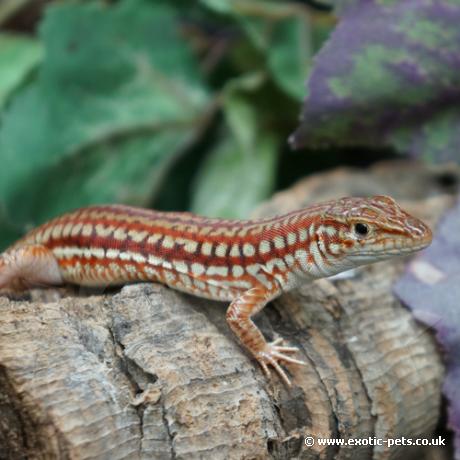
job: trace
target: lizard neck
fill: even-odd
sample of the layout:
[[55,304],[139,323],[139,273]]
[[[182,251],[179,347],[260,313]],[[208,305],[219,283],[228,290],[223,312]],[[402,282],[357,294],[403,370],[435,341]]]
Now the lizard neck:
[[310,208],[282,216],[272,222],[266,224],[265,228],[258,235],[259,240],[258,247],[264,263],[269,272],[277,274],[277,269],[273,270],[273,265],[283,268],[283,263],[286,267],[284,279],[282,273],[278,273],[278,278],[282,285],[283,290],[294,288],[308,280],[331,276],[357,266],[346,257],[340,234],[342,223],[331,218],[326,218],[321,214],[321,209]]

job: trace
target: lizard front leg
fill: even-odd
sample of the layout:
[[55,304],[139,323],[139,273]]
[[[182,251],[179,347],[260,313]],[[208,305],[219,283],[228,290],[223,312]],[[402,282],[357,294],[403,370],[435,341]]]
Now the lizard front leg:
[[268,365],[272,366],[287,385],[290,386],[291,384],[289,379],[279,363],[281,361],[294,364],[305,365],[306,363],[288,356],[289,354],[297,352],[298,348],[292,347],[282,346],[283,339],[279,338],[272,342],[268,343],[261,332],[253,322],[251,317],[261,311],[268,301],[275,297],[275,293],[262,286],[257,286],[246,291],[232,301],[225,316],[230,327],[243,345],[258,361],[268,378],[270,374]]
[[46,286],[62,284],[63,280],[58,263],[51,250],[42,245],[35,244],[18,246],[0,255],[0,290],[5,289],[13,290],[13,291],[26,289],[35,285],[46,285]]

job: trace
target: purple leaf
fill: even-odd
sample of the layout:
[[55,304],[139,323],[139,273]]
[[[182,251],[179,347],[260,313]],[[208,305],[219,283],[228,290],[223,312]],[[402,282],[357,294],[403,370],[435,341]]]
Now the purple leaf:
[[455,439],[456,459],[460,460],[460,200],[455,208],[447,214],[437,230],[433,243],[421,256],[413,261],[407,272],[396,284],[395,291],[399,298],[412,309],[415,317],[435,330],[437,338],[446,353],[447,373],[443,390],[449,402],[448,414],[450,427],[454,431]]
[[318,54],[308,84],[308,94],[303,111],[301,124],[290,140],[294,147],[306,146],[311,147],[328,144],[339,145],[392,146],[400,151],[439,161],[460,159],[458,146],[460,142],[460,26],[460,2],[456,0],[403,0],[396,2],[383,2],[375,0],[358,0],[346,6],[341,14],[341,20],[330,39]]

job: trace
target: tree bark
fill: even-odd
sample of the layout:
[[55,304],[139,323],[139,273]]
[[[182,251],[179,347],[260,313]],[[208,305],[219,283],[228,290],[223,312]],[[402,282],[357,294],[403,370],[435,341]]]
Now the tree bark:
[[[275,375],[267,381],[257,364],[238,346],[225,322],[225,304],[195,298],[154,283],[127,286],[118,291],[90,294],[68,290],[35,291],[30,298],[13,300],[0,296],[0,459],[132,459],[232,458],[373,459],[420,458],[426,453],[413,447],[361,446],[319,446],[317,438],[416,438],[432,436],[439,417],[443,371],[442,356],[429,330],[417,322],[392,294],[392,284],[402,271],[407,260],[386,262],[360,269],[346,279],[321,280],[284,295],[265,308],[255,320],[267,337],[282,336],[301,350],[297,357],[306,361],[308,366],[288,366],[294,385],[288,390]],[[440,177],[460,177],[457,168],[433,169],[406,163],[388,163],[366,171],[340,170],[306,179],[259,209],[258,215],[278,213],[336,196],[383,193],[393,195],[411,212],[433,223],[453,201]],[[307,448],[304,438],[313,437],[315,444]]]

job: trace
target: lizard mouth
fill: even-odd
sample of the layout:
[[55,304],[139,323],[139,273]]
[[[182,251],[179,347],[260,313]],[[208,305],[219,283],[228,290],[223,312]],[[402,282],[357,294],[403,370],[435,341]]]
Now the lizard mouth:
[[399,238],[395,240],[384,239],[376,242],[374,248],[371,247],[367,250],[362,247],[350,254],[350,257],[354,259],[369,259],[373,257],[383,260],[389,257],[401,255],[401,256],[413,253],[425,249],[432,241],[432,232],[427,226],[425,231],[421,236],[414,238]]
[[429,243],[421,243],[423,244],[412,245],[399,248],[389,249],[385,251],[386,254],[391,255],[400,255],[409,254],[423,249],[427,247]]
[[362,251],[362,250],[350,256],[356,258],[367,257],[378,257],[385,258],[388,256],[394,256],[410,254],[416,252],[425,248],[431,243],[431,237],[430,239],[416,244],[406,245],[408,244],[403,244],[400,246],[395,244],[395,247],[388,247],[377,250]]
[[384,242],[382,252],[389,255],[402,255],[418,251],[423,249],[430,245],[433,237],[431,229],[421,221],[417,221],[417,227],[413,222],[411,226],[412,230],[417,229],[417,232],[413,231],[410,235],[405,235],[405,237],[396,239],[395,241],[390,241]]

